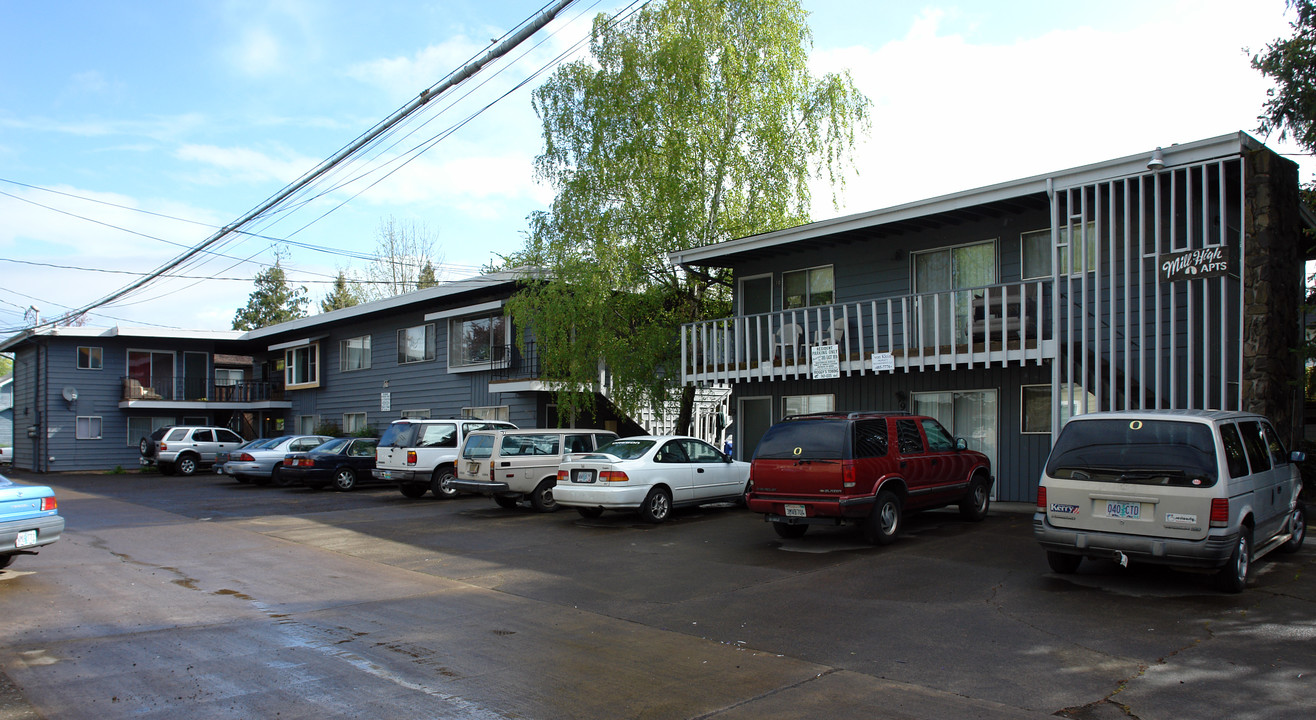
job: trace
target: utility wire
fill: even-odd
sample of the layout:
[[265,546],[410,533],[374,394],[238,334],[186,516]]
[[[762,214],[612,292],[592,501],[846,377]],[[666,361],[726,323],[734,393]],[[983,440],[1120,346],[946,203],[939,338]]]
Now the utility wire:
[[182,265],[247,225],[260,218],[284,201],[310,185],[446,91],[460,84],[480,71],[484,66],[506,54],[547,24],[576,0],[557,0],[508,38],[476,60],[450,75],[437,85],[425,90],[414,100],[392,114],[334,155],[321,163],[297,180],[233,222],[223,227],[208,239],[154,270],[145,277],[111,294],[56,319],[35,325],[32,330],[54,326],[124,297],[144,287],[153,280]]

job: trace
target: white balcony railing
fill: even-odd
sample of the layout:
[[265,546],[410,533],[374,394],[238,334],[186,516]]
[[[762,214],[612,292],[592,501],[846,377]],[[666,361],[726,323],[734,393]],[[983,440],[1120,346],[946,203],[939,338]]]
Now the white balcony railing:
[[842,376],[883,371],[889,367],[897,371],[1018,364],[1055,357],[1056,348],[1051,325],[1052,281],[1048,279],[943,292],[917,294],[787,310],[684,324],[681,333],[684,382],[711,383],[812,377],[811,346],[836,345]]

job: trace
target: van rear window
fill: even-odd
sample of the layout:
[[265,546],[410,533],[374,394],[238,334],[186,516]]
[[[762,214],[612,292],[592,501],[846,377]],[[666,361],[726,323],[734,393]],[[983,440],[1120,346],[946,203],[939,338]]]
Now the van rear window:
[[842,459],[848,428],[848,420],[819,419],[784,422],[772,426],[760,441],[755,455],[755,459]]
[[472,435],[467,437],[462,452],[463,457],[475,459],[486,459],[491,457],[495,438],[490,435]]
[[1063,428],[1047,462],[1046,473],[1051,477],[1133,484],[1202,487],[1212,487],[1217,481],[1217,463],[1212,428],[1203,423],[1122,418],[1070,422]]

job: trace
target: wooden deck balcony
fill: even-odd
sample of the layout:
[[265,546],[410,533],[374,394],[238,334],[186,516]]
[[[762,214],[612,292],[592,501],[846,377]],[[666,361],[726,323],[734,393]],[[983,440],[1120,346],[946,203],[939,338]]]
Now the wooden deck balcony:
[[1048,279],[959,290],[870,299],[684,324],[681,334],[682,382],[702,384],[804,378],[884,372],[954,369],[1033,363],[1056,357],[1057,347],[1051,323],[1053,283]]

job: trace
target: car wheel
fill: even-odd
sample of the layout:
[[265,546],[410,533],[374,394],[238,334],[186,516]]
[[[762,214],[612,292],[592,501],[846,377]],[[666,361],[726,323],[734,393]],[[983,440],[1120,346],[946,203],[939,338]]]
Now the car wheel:
[[797,539],[802,537],[807,533],[809,525],[803,524],[790,524],[782,522],[772,522],[773,529],[780,538],[787,539]]
[[1298,503],[1293,512],[1290,519],[1290,531],[1291,535],[1290,539],[1280,546],[1279,550],[1284,553],[1293,553],[1298,551],[1301,547],[1305,538],[1306,521],[1305,516],[1305,508],[1302,503]]
[[423,497],[429,488],[427,485],[415,484],[403,484],[399,486],[400,492],[406,497],[416,499]]
[[281,471],[279,465],[275,465],[271,470],[270,481],[278,487],[290,487],[293,483],[293,479],[284,476]]
[[1047,558],[1048,564],[1053,572],[1060,574],[1072,574],[1076,572],[1083,559],[1081,555],[1070,554],[1051,551],[1047,551]]
[[553,498],[553,490],[556,482],[556,478],[550,478],[542,481],[532,492],[529,497],[532,507],[539,512],[554,512],[558,510],[559,506]]
[[139,440],[139,452],[141,456],[151,458],[154,454],[154,445],[149,438],[144,437]]
[[159,462],[157,466],[161,474],[164,475],[169,476],[174,474],[174,465],[171,463]]
[[494,500],[498,506],[507,509],[517,508],[519,499],[513,496],[499,495],[495,495]]
[[640,515],[646,522],[655,523],[662,523],[670,516],[672,507],[670,494],[662,487],[652,489],[640,507]]
[[14,561],[17,556],[16,554],[9,554],[5,555],[0,555],[0,569],[3,569],[9,566]]
[[334,484],[336,489],[342,491],[349,491],[355,488],[357,479],[355,471],[351,468],[340,468],[336,473],[334,479]]
[[437,497],[444,499],[451,499],[458,496],[458,491],[450,486],[450,482],[456,478],[451,465],[444,465],[439,467],[434,471],[431,482],[430,487],[431,492]]
[[902,526],[902,507],[899,497],[888,491],[882,491],[878,494],[872,511],[864,526],[865,537],[872,545],[888,545],[895,541]]
[[600,517],[603,512],[603,508],[593,507],[578,507],[577,511],[580,516],[587,519],[594,519]]
[[1251,553],[1251,534],[1248,529],[1244,528],[1226,565],[1220,569],[1217,575],[1217,580],[1222,590],[1232,593],[1240,592],[1245,588],[1250,567]]
[[971,482],[966,494],[959,504],[959,512],[962,518],[968,521],[977,522],[982,520],[987,516],[990,504],[990,492],[988,484],[982,476],[978,474]]
[[185,454],[178,457],[175,468],[178,474],[184,476],[190,476],[196,473],[198,465],[197,458],[193,455],[189,454]]

